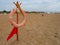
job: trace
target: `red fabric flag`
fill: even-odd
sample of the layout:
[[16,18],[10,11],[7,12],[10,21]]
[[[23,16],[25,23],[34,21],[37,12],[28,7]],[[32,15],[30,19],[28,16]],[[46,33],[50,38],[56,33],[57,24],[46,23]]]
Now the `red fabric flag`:
[[12,31],[7,38],[7,42],[10,38],[11,40],[11,38],[14,34],[18,35],[18,28],[16,27],[15,26],[12,30]]

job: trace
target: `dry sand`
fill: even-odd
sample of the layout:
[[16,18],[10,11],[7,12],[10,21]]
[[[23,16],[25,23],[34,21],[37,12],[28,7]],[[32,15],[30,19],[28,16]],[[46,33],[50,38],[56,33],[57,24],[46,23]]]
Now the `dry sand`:
[[[41,13],[26,13],[27,17],[27,22],[25,26],[24,27],[20,27],[18,31],[19,31],[19,41],[16,41],[16,35],[14,35],[8,42],[6,39],[9,34],[12,30],[13,26],[9,23],[9,15],[7,14],[5,15],[1,14],[0,17],[0,45],[60,45],[60,14],[44,14],[44,15],[43,17]],[[22,18],[21,19],[21,14],[19,17],[19,22],[20,22]]]

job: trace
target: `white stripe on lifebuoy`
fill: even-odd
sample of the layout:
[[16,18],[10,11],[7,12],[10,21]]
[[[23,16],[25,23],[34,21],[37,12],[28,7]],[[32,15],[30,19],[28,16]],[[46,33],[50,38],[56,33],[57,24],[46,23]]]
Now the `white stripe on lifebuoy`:
[[17,9],[18,8],[16,8],[12,10],[9,15],[9,19],[10,23],[14,25],[16,27],[20,27],[24,25],[25,25],[26,21],[26,16],[24,12],[22,12],[22,13],[24,20],[19,24],[17,24],[17,23],[13,21],[13,15],[16,13]]

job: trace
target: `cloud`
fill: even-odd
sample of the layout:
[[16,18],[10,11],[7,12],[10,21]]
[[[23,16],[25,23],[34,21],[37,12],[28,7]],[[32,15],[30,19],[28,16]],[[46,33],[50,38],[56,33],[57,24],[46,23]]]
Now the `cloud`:
[[38,11],[59,11],[60,9],[59,10],[60,6],[59,7],[60,3],[60,0],[35,0],[31,1],[33,0],[27,0],[30,2],[25,1],[27,2],[23,3],[24,6],[23,7],[22,5],[23,9],[27,10],[28,9],[29,11],[29,8],[31,12],[33,10]]
[[[52,12],[56,11],[60,11],[59,7],[60,9],[60,0],[18,0],[19,4],[21,1],[22,3],[21,7],[25,10],[30,11],[54,11]],[[0,0],[0,10],[5,10],[3,9],[7,10],[11,10],[16,6],[12,3],[16,1],[17,1],[17,0],[6,0],[8,1],[4,0]]]

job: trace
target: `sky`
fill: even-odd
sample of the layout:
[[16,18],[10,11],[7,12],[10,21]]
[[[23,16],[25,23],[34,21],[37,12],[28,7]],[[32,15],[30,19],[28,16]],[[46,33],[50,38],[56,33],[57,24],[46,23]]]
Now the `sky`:
[[38,11],[51,12],[60,12],[60,0],[0,0],[0,11],[6,10],[9,11],[13,9],[14,8],[16,8],[16,6],[12,3],[18,1],[20,3],[22,3],[21,6],[22,9],[26,11],[36,11],[40,12]]

